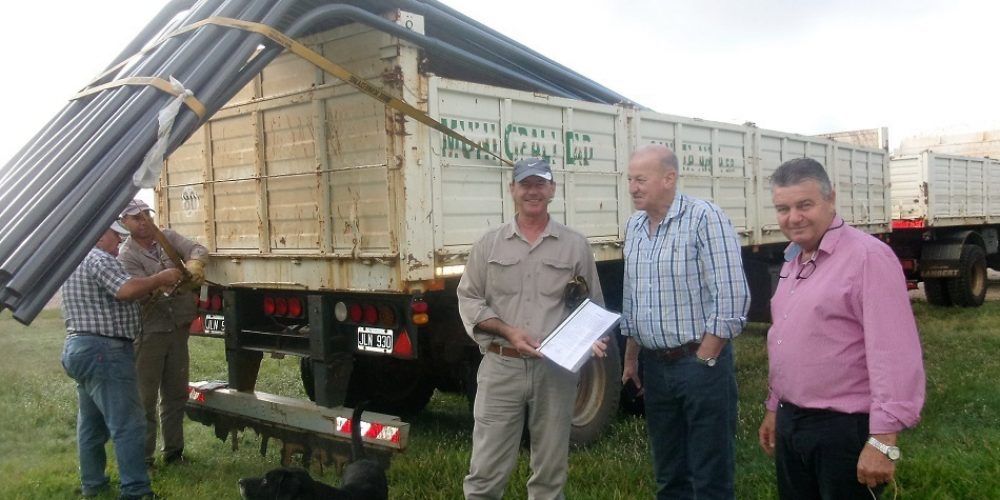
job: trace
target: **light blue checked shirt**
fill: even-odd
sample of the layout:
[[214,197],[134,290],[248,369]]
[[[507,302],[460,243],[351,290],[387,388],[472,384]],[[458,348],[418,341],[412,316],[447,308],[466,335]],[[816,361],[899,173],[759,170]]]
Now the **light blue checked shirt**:
[[737,336],[744,327],[749,304],[749,292],[742,265],[739,242],[731,223],[720,208],[714,204],[678,193],[665,218],[651,235],[649,231],[649,217],[645,211],[638,211],[629,218],[626,226],[622,335],[633,337],[645,349],[665,349],[700,340],[706,332],[728,340]]
[[130,277],[121,264],[110,254],[95,247],[88,254],[77,268],[68,278],[61,289],[63,304],[63,313],[68,335],[85,334],[134,339],[140,332],[140,308],[137,302],[118,300],[115,296],[119,290]]

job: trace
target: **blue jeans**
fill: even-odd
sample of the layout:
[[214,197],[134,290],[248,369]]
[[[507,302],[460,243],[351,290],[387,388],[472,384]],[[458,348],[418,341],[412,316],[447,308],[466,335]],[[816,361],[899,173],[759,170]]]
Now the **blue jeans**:
[[77,432],[82,492],[86,495],[108,488],[109,478],[105,472],[107,461],[105,445],[109,438],[113,441],[120,479],[120,494],[139,496],[152,492],[144,458],[145,418],[138,392],[132,342],[97,336],[69,336],[66,341],[62,355],[62,364],[67,374],[77,382],[79,405]]
[[660,360],[650,351],[642,350],[643,381],[647,425],[652,452],[658,499],[735,499],[734,485],[735,465],[735,438],[737,419],[737,390],[735,376],[734,357],[731,344],[726,344],[714,368],[703,365],[692,355],[671,361]]

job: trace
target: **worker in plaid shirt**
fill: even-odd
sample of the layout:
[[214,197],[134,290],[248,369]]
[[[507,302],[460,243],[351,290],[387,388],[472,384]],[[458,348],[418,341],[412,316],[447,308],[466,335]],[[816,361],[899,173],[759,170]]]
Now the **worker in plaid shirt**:
[[144,461],[145,419],[137,388],[133,343],[141,328],[139,305],[135,302],[161,287],[173,285],[181,279],[183,273],[176,269],[168,269],[147,278],[131,278],[116,258],[124,229],[116,222],[105,231],[92,249],[62,287],[63,311],[67,333],[61,362],[67,374],[77,382],[79,409],[77,421],[77,435],[80,460],[81,492],[85,497],[94,496],[109,488],[105,444],[110,437],[113,442],[119,470],[121,499],[153,497],[148,474]]

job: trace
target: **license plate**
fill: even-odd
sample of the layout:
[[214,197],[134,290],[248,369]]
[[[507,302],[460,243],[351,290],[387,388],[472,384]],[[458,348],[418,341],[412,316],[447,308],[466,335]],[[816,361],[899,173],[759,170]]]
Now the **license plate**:
[[387,354],[391,353],[393,349],[393,330],[370,327],[358,327],[357,336],[357,340],[358,350],[370,352],[375,352]]
[[206,314],[204,320],[204,332],[207,334],[215,334],[222,335],[225,331],[225,318],[221,315]]

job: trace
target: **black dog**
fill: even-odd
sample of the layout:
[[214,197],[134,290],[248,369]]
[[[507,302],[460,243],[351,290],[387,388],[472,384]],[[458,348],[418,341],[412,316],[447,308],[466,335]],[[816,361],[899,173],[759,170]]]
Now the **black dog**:
[[323,483],[313,480],[306,470],[298,468],[278,468],[267,471],[263,477],[255,478],[242,478],[238,481],[240,493],[243,498],[249,500],[306,500],[335,499],[344,498],[339,490]]
[[342,479],[342,487],[338,489],[312,479],[306,470],[295,468],[278,468],[267,472],[262,478],[243,478],[238,481],[241,497],[248,500],[309,500],[313,499],[346,500],[388,500],[388,484],[384,469],[380,463],[365,457],[362,443],[360,425],[361,417],[365,404],[361,403],[354,409],[351,422],[352,462],[344,468]]

